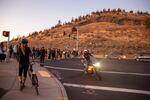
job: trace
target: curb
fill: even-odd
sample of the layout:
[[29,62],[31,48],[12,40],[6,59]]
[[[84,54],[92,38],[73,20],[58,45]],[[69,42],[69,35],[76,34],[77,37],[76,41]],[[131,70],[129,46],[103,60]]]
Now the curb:
[[43,66],[43,68],[44,68],[48,71],[47,72],[51,74],[55,81],[58,85],[61,91],[62,96],[63,97],[59,99],[61,100],[69,100],[65,89],[62,83],[57,79],[55,75],[54,75],[49,71],[47,70],[48,69]]
[[51,73],[55,80],[59,86],[60,87],[62,96],[62,100],[69,100],[65,89],[61,82]]

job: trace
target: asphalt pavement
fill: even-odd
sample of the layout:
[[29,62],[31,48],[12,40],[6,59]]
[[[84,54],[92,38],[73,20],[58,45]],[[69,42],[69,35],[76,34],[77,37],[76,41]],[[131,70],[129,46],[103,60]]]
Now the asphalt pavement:
[[88,75],[83,74],[83,66],[79,59],[62,59],[64,60],[52,61],[46,61],[46,65],[47,69],[60,79],[62,83],[65,87],[69,100],[150,100],[150,62],[138,62],[134,60],[118,60],[98,59],[101,64],[102,68],[100,73],[102,77],[102,81],[97,80],[94,76]]

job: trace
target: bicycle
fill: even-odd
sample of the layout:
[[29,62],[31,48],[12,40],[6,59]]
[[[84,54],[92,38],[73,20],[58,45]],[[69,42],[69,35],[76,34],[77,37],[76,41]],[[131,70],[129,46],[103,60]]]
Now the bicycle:
[[36,87],[35,88],[36,94],[39,95],[38,86],[39,88],[38,79],[38,78],[35,72],[34,73],[32,66],[33,68],[34,62],[35,61],[32,61],[29,66],[28,74],[32,83],[32,86]]

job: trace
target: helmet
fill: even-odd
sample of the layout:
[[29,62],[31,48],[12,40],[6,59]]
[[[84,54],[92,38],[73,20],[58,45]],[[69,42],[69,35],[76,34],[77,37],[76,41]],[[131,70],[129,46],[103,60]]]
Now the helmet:
[[89,51],[85,49],[84,52],[88,52]]
[[22,39],[21,43],[23,44],[27,44],[28,42],[28,40],[26,39]]
[[73,52],[74,51],[77,49],[73,48]]

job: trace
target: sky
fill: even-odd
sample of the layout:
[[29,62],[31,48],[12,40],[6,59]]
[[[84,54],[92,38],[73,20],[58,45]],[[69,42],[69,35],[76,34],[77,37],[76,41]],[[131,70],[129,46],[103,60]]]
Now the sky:
[[59,19],[62,22],[67,22],[71,20],[72,18],[76,18],[81,15],[84,15],[89,14],[94,11],[106,9],[110,8],[111,9],[119,8],[124,9],[127,11],[133,10],[134,11],[138,11],[136,10],[143,11],[148,11],[150,14],[150,0],[0,0],[0,42],[3,41],[7,41],[7,37],[2,36],[2,31],[10,31],[10,40],[17,37],[18,36],[26,36],[30,33],[32,33],[36,31],[43,31],[44,29],[48,29],[57,24]]

